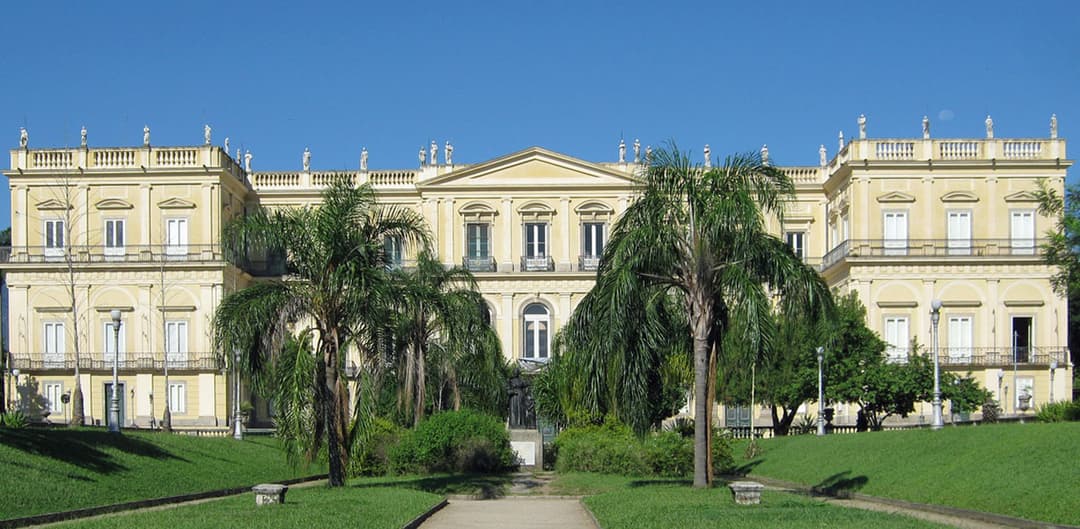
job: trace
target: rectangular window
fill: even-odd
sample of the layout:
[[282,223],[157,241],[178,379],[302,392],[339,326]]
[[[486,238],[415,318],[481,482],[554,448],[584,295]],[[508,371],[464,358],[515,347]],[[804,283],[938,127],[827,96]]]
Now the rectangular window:
[[947,338],[948,344],[948,350],[945,356],[950,363],[970,363],[973,351],[972,349],[973,335],[973,318],[970,316],[950,316],[948,320]]
[[910,341],[908,317],[890,316],[885,318],[885,340],[887,344],[887,355],[889,360],[895,362],[902,362],[907,360]]
[[125,239],[125,221],[121,219],[106,219],[104,229],[104,254],[107,256],[120,256],[124,255]]
[[172,365],[178,365],[187,361],[188,346],[187,321],[166,321],[166,351],[167,361]]
[[805,245],[806,241],[806,232],[794,231],[785,233],[785,240],[794,253],[801,259],[806,259],[806,249]]
[[173,256],[186,256],[188,252],[188,223],[187,219],[181,218],[173,218],[171,219],[166,219],[166,255]]
[[45,258],[54,258],[63,256],[65,245],[65,224],[64,220],[56,219],[49,219],[44,221],[43,232],[44,252]]
[[971,252],[971,213],[968,211],[949,211],[947,215],[948,251],[948,255],[969,255]]
[[58,414],[63,412],[63,406],[62,397],[64,393],[62,382],[45,382],[43,385],[43,395],[47,403],[47,410],[52,414]]
[[170,383],[168,388],[169,398],[169,407],[171,413],[182,414],[186,413],[186,383]]
[[1011,247],[1013,255],[1034,255],[1035,251],[1034,211],[1030,210],[1011,211]]
[[594,257],[598,258],[602,255],[605,242],[605,223],[583,223],[583,249],[582,254],[587,257]]
[[403,263],[403,259],[402,242],[400,238],[396,237],[387,237],[384,241],[384,252],[386,257],[387,263],[390,268],[400,268]]
[[63,364],[65,353],[65,340],[66,336],[63,322],[44,322],[43,350],[44,362],[48,365],[57,366]]
[[[114,353],[117,349],[116,338],[114,331],[114,325],[112,321],[104,322],[103,341],[104,341],[103,348],[104,354],[103,359],[107,362],[112,362]],[[119,355],[117,359],[121,362],[125,360],[126,342],[125,330],[126,326],[124,321],[121,321],[119,328]]]
[[468,223],[466,227],[467,246],[466,250],[468,258],[472,259],[487,258],[491,257],[490,248],[490,225],[485,223]]
[[908,236],[907,231],[907,213],[900,211],[893,211],[889,212],[884,212],[884,255],[907,255]]
[[528,258],[542,258],[547,257],[547,223],[525,223],[524,227],[525,229],[525,256]]

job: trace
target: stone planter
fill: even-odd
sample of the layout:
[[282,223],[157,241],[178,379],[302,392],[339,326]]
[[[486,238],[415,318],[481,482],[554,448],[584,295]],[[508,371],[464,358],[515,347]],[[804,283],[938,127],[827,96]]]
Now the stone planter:
[[735,502],[740,505],[750,505],[759,504],[761,500],[761,491],[765,488],[762,484],[750,481],[737,481],[729,484],[729,488],[733,491]]
[[288,489],[287,485],[273,484],[261,484],[253,487],[253,491],[255,495],[256,505],[261,506],[271,504],[283,504],[285,500],[285,496]]

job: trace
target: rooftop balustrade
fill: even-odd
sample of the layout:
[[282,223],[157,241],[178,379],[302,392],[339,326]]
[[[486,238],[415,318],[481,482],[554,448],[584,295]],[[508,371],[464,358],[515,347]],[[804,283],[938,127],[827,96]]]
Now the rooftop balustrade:
[[167,147],[148,146],[144,147],[90,147],[35,149],[17,149],[11,151],[11,170],[20,172],[31,171],[62,172],[67,171],[102,171],[192,169],[221,168],[243,181],[246,175],[242,167],[221,149],[215,146],[187,146]]

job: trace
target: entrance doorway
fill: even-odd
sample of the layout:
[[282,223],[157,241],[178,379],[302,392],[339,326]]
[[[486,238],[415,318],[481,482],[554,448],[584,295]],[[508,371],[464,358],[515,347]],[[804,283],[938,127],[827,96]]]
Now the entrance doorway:
[[1032,341],[1033,335],[1033,318],[1029,316],[1021,317],[1012,317],[1012,338],[1014,361],[1016,363],[1029,363],[1031,351],[1033,345]]

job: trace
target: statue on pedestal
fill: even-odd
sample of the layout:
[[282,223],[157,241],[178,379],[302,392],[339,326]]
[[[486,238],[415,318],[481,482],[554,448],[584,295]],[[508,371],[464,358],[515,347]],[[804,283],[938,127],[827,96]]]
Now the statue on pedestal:
[[425,147],[421,146],[418,153],[418,156],[420,167],[424,167],[426,164],[426,152]]
[[204,124],[204,144],[208,146],[211,145],[211,134],[212,132],[210,124]]
[[704,157],[704,167],[707,169],[712,168],[711,151],[709,144],[705,144],[703,151]]
[[764,165],[769,165],[769,151],[767,145],[768,144],[764,144],[760,151],[762,163]]
[[230,140],[227,136],[224,140],[224,150],[226,154],[229,154],[229,150]]
[[19,143],[20,147],[25,149],[28,145],[28,133],[25,127],[20,127],[20,138]]
[[985,121],[986,133],[986,139],[994,139],[993,121],[990,115],[988,115]]
[[361,151],[360,162],[360,170],[366,172],[368,169],[368,152],[366,148],[367,147],[363,147]]
[[651,145],[647,145],[646,147],[645,158],[645,164],[649,166],[652,162],[652,152]]
[[620,139],[619,146],[619,150],[618,163],[625,163],[626,147],[625,141],[622,139]]
[[436,143],[433,139],[430,144],[430,165],[438,165],[437,160],[437,152],[438,148]]
[[150,144],[150,129],[148,125],[144,125],[143,134],[143,145],[145,146],[149,146]]
[[536,424],[535,413],[529,383],[518,374],[516,374],[509,380],[509,418],[508,422],[511,429],[536,429]]
[[87,130],[85,126],[82,126],[80,133],[81,142],[80,145],[85,148],[87,145]]
[[251,171],[251,161],[253,156],[249,150],[244,154],[244,164],[246,173]]
[[838,152],[842,150],[843,150],[845,144],[843,131],[841,130],[838,135]]
[[302,163],[303,171],[307,172],[311,170],[310,169],[311,153],[306,146],[302,158]]
[[633,161],[635,164],[640,163],[640,141],[637,139],[635,139],[633,145],[633,154],[634,156]]
[[449,165],[453,165],[452,157],[453,155],[453,148],[452,144],[448,141],[446,141],[444,149],[445,164]]
[[930,139],[930,123],[928,117],[924,115],[922,122],[922,129],[923,139]]
[[866,127],[867,125],[867,119],[864,114],[860,114],[857,120],[857,122],[859,129],[859,139],[866,139],[867,135]]
[[1050,139],[1058,139],[1058,124],[1056,114],[1052,114],[1050,121]]
[[827,164],[827,150],[822,143],[819,148],[819,165],[824,168]]

